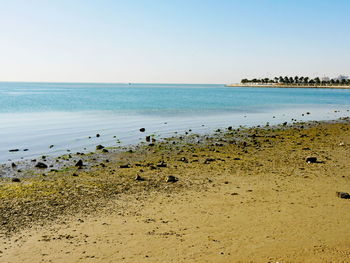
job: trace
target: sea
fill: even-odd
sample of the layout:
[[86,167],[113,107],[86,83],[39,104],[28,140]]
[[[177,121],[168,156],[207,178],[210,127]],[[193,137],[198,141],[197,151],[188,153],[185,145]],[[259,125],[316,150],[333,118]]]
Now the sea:
[[[56,156],[71,152],[92,152],[98,144],[111,147],[136,145],[145,141],[145,136],[152,136],[156,138],[164,138],[189,132],[201,134],[211,133],[217,129],[223,129],[229,126],[236,128],[243,126],[273,125],[285,122],[319,120],[330,120],[350,116],[350,90],[342,89],[286,88],[228,87],[222,84],[182,84],[88,83],[44,83],[0,82],[0,163],[38,157],[42,155]],[[145,128],[145,132],[140,132],[140,128]]]

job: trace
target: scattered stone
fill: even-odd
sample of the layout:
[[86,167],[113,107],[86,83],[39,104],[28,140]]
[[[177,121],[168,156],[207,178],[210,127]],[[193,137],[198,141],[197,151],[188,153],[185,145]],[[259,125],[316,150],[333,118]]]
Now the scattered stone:
[[145,132],[145,128],[140,128],[139,131],[141,132]]
[[140,175],[136,175],[135,180],[138,181],[144,181],[144,177],[143,179]]
[[161,168],[167,167],[167,164],[163,161],[160,162],[155,166],[159,167],[163,167]]
[[120,165],[120,168],[130,168],[130,164],[123,164],[125,165]]
[[97,145],[96,148],[96,150],[100,150],[104,149],[104,146],[100,145]]
[[233,129],[232,126],[229,126],[228,129],[230,131]]
[[11,165],[12,168],[16,168],[18,166],[13,162]]
[[100,134],[96,134],[96,137],[100,137]]
[[12,178],[12,182],[20,182],[22,181],[18,178]]
[[49,148],[53,148],[54,146],[55,145],[50,145]]
[[178,181],[178,178],[174,176],[170,176],[172,175],[168,176],[167,177],[166,182],[170,183],[174,183]]
[[10,149],[9,152],[18,152],[20,150],[18,149]]
[[45,169],[49,167],[44,163],[40,162],[39,162],[35,165],[36,168]]
[[181,162],[188,163],[188,159],[184,157],[183,156],[180,160]]
[[350,194],[345,192],[336,192],[336,194],[339,198],[346,199],[350,199]]
[[212,158],[207,158],[204,162],[204,164],[208,164],[216,160]]
[[76,167],[80,167],[79,168],[83,166],[83,161],[80,159],[75,165]]
[[307,163],[316,163],[317,162],[317,158],[315,157],[307,157],[306,160]]
[[150,142],[151,140],[151,136],[146,136],[146,142]]
[[109,151],[108,150],[104,148],[105,149],[102,149],[103,154],[104,153],[108,153]]

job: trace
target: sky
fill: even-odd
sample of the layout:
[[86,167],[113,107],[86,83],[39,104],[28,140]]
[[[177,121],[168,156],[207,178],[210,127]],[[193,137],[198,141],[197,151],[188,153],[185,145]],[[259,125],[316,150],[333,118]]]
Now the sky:
[[0,81],[88,82],[186,83],[237,83],[243,78],[256,78],[280,76],[336,76],[340,74],[350,75],[350,0],[171,0],[4,0],[0,0]]

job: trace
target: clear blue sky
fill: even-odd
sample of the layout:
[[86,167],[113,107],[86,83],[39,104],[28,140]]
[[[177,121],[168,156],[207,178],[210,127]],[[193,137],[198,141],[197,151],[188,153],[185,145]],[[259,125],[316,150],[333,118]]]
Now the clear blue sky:
[[185,83],[230,83],[245,78],[285,75],[334,76],[338,74],[350,74],[350,0],[344,0],[158,0],[0,0],[0,81],[7,81],[142,82]]

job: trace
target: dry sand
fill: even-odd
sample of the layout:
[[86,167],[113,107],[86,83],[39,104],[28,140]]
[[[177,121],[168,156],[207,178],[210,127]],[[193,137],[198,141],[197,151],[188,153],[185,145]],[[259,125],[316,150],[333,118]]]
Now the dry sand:
[[[289,128],[279,127],[271,129],[250,129],[219,134],[209,138],[199,138],[204,141],[197,144],[181,143],[175,140],[139,149],[135,152],[112,156],[110,162],[103,167],[81,172],[76,176],[53,175],[48,179],[23,179],[21,183],[2,181],[0,190],[2,201],[2,234],[0,246],[0,263],[29,262],[223,262],[350,262],[350,200],[337,197],[336,191],[350,192],[350,123],[346,121],[338,123],[322,123]],[[170,175],[176,176],[180,181],[168,184],[164,179]],[[319,162],[310,164],[305,162],[306,156],[316,156]],[[132,168],[119,169],[121,162],[129,162]],[[21,207],[28,213],[28,206],[32,207],[29,218],[21,212]],[[167,167],[157,167],[158,161],[164,161]],[[134,181],[138,173],[145,181]],[[64,200],[76,199],[64,205]],[[16,214],[10,213],[17,206]],[[63,187],[58,189],[57,182]],[[30,198],[26,197],[28,193],[32,194]],[[53,200],[57,203],[52,207]]]

